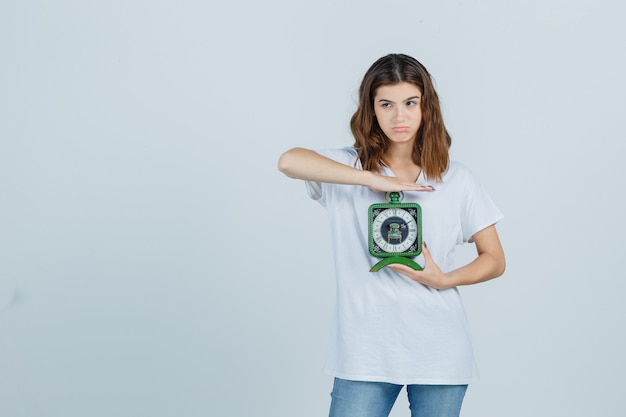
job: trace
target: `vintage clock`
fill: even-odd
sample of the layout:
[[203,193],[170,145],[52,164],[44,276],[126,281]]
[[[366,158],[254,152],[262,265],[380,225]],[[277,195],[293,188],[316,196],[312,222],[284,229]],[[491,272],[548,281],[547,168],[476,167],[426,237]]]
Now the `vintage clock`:
[[384,258],[371,268],[369,272],[375,272],[390,264],[397,263],[407,265],[416,270],[422,270],[421,266],[411,259],[419,255],[422,250],[422,234],[421,207],[416,203],[402,203],[404,193],[392,192],[388,194],[389,202],[373,204],[369,207],[369,228],[368,237],[370,254],[375,257]]

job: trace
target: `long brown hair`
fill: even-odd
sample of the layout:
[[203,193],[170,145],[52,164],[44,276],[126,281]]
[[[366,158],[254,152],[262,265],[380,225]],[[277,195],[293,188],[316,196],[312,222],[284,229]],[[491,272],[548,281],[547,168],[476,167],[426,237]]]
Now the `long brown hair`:
[[389,166],[385,158],[385,153],[389,145],[389,141],[376,120],[374,110],[374,99],[377,89],[382,86],[406,82],[416,85],[422,93],[421,102],[422,120],[418,130],[412,157],[414,162],[421,167],[427,177],[441,182],[443,172],[447,170],[449,162],[449,155],[448,151],[451,144],[451,138],[444,125],[439,103],[439,99],[432,82],[431,76],[423,65],[412,57],[402,54],[390,54],[379,59],[373,63],[364,76],[359,89],[359,106],[350,121],[350,127],[355,140],[354,146],[357,150],[363,169],[380,173],[381,165]]

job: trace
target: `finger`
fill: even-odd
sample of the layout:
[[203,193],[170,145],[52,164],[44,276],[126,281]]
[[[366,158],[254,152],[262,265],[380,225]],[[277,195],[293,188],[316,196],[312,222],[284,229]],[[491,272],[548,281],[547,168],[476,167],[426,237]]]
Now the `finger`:
[[391,264],[386,266],[386,268],[388,268],[392,270],[397,272],[401,272],[402,270],[402,266],[397,264]]
[[407,266],[400,264],[391,264],[386,267],[396,272],[406,274],[410,274],[416,271],[413,270],[413,269]]
[[426,265],[432,261],[432,257],[430,252],[425,241],[423,242],[422,243],[422,250],[425,260]]
[[404,184],[411,187],[411,190],[418,191],[431,192],[435,191],[435,188],[429,185],[424,185],[408,184]]
[[435,191],[435,189],[432,185],[428,185],[416,184],[420,187],[425,190],[431,191]]

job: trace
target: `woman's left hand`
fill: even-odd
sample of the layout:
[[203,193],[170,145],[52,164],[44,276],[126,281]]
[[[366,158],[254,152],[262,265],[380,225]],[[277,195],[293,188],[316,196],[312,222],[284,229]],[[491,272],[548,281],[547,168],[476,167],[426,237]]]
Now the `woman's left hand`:
[[506,264],[504,254],[495,226],[491,225],[475,233],[471,239],[475,244],[478,256],[471,262],[466,265],[444,274],[433,260],[429,250],[424,242],[422,247],[425,261],[424,269],[418,272],[407,266],[399,264],[392,264],[387,267],[429,287],[436,289],[445,289],[463,285],[468,285],[486,281],[504,274]]
[[419,271],[402,264],[391,264],[386,267],[389,268],[408,277],[413,280],[421,283],[426,286],[439,290],[453,287],[454,285],[450,282],[451,280],[443,273],[439,267],[434,261],[425,243],[423,243],[422,247],[425,263],[423,270]]

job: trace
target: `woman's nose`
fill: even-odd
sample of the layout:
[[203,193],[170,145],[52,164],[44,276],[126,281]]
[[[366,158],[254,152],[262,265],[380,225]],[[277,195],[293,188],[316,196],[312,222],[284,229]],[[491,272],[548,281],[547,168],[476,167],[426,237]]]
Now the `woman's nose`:
[[405,118],[406,114],[405,110],[400,107],[397,107],[395,117],[397,122],[403,121]]

